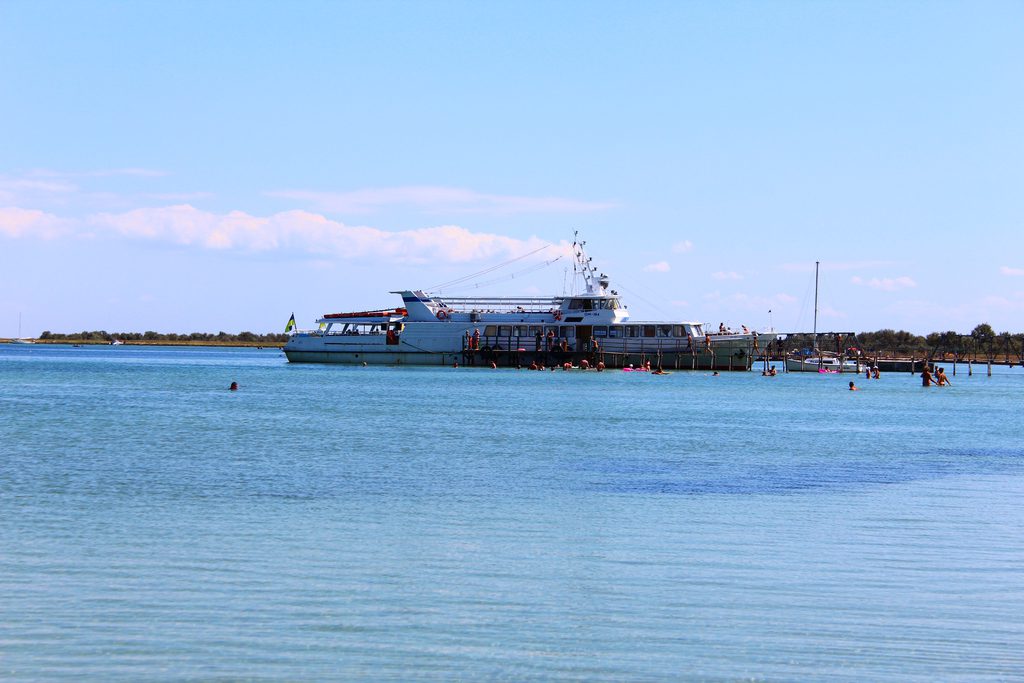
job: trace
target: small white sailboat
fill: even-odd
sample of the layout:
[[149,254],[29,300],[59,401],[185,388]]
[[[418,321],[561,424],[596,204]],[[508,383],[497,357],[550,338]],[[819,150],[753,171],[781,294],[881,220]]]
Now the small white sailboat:
[[10,340],[9,343],[14,344],[31,344],[36,343],[32,340],[22,338],[22,314],[19,313],[18,335],[17,338]]
[[841,373],[861,373],[861,365],[858,359],[845,359],[834,354],[822,352],[818,347],[817,330],[818,300],[819,268],[820,262],[815,261],[815,294],[813,328],[814,347],[810,356],[795,356],[786,358],[786,369],[790,372]]
[[841,359],[831,355],[822,355],[813,357],[799,358],[787,358],[786,363],[787,371],[796,372],[839,373],[860,373],[863,366],[858,364],[857,360]]

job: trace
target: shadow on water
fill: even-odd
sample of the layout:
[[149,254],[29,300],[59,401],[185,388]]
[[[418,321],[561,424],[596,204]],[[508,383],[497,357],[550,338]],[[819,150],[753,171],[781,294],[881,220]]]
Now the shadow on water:
[[884,458],[859,455],[838,461],[801,461],[784,463],[736,463],[724,466],[706,462],[698,464],[676,460],[641,460],[619,459],[603,462],[589,469],[588,490],[605,493],[650,495],[655,494],[686,495],[730,494],[735,495],[788,494],[842,490],[854,491],[871,487],[968,475],[1020,474],[1024,469],[1024,449],[958,449],[906,452]]

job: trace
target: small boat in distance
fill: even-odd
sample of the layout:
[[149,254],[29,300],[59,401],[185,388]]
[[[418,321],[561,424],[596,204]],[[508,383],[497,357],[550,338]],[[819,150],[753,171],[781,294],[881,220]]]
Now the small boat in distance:
[[681,369],[749,370],[753,357],[775,339],[775,333],[750,331],[734,332],[722,326],[714,333],[697,321],[633,321],[618,292],[611,289],[608,277],[593,267],[581,241],[572,242],[574,285],[582,278],[582,291],[560,296],[456,297],[416,290],[393,291],[402,298],[401,306],[321,315],[314,330],[298,331],[292,315],[285,331],[292,334],[282,349],[291,363],[338,363],[364,365],[414,365],[553,366],[602,363],[607,367],[622,368],[651,361],[656,366]]
[[111,346],[115,346],[122,345],[125,343],[122,341],[117,339],[113,339],[110,343]]
[[841,359],[831,355],[824,355],[815,357],[797,358],[786,358],[786,369],[790,372],[844,373],[860,373],[866,365],[850,359]]
[[16,338],[9,340],[8,344],[9,343],[14,344],[35,344],[34,340],[22,338],[22,316],[19,312],[18,335]]
[[814,349],[807,355],[794,355],[786,358],[786,371],[791,372],[812,372],[825,374],[832,373],[860,373],[863,364],[859,361],[859,356],[851,359],[820,351],[818,347],[817,327],[819,266],[820,262],[815,261],[815,290],[813,332],[813,339]]

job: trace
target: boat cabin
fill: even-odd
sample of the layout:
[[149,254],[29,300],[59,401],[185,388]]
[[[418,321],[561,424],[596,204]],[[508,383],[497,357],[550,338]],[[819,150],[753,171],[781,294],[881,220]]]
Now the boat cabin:
[[[316,334],[326,336],[360,337],[364,338],[383,337],[387,345],[397,345],[404,326],[402,319],[397,311],[382,315],[364,314],[333,314],[325,316],[318,321],[319,329]],[[400,315],[405,315],[403,310]]]

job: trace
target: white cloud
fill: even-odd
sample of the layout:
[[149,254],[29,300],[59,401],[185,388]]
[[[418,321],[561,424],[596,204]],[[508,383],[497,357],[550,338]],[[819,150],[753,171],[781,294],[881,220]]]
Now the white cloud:
[[850,282],[856,285],[863,286],[882,291],[897,291],[902,289],[913,288],[917,286],[916,282],[908,276],[902,276],[894,278],[873,278],[866,280],[858,276],[853,276]]
[[167,172],[158,170],[141,168],[122,168],[120,169],[110,169],[85,172],[80,175],[85,176],[102,177],[115,176],[153,177],[161,177],[169,175]]
[[99,169],[90,171],[70,172],[59,171],[48,169],[34,169],[26,174],[27,177],[59,178],[78,177],[101,177],[124,176],[147,177],[161,177],[169,174],[166,172],[152,169],[136,168],[121,168],[119,169]]
[[0,190],[11,192],[30,192],[51,194],[58,193],[69,193],[77,191],[78,187],[73,184],[57,180],[37,180],[22,178],[8,178],[0,177]]
[[199,192],[192,192],[148,193],[140,196],[159,201],[178,202],[185,202],[208,199],[214,196],[215,193],[198,191]]
[[660,261],[655,263],[649,264],[642,269],[647,272],[667,272],[671,269],[669,264],[665,261]]
[[51,209],[57,205],[66,210],[70,207],[110,210],[139,205],[141,200],[175,201],[179,202],[197,200],[211,195],[204,193],[175,193],[166,195],[112,192],[105,190],[90,189],[96,185],[105,183],[104,179],[112,177],[134,176],[145,178],[151,178],[166,175],[162,172],[146,169],[126,168],[118,169],[72,172],[62,172],[45,169],[35,169],[16,177],[0,175],[0,202],[8,205],[33,206]]
[[70,222],[61,219],[54,215],[37,210],[31,210],[14,207],[0,208],[0,234],[11,238],[32,237],[47,239],[53,239],[67,232],[71,226]]
[[341,213],[369,213],[386,206],[405,205],[432,211],[505,214],[526,213],[575,213],[601,211],[613,208],[618,205],[608,202],[591,202],[555,197],[533,197],[487,194],[461,188],[426,186],[409,186],[411,187],[369,188],[347,192],[323,192],[304,190],[284,190],[269,192],[269,196],[305,202],[322,211]]
[[[543,247],[549,243],[535,237],[523,240],[487,233],[475,233],[459,226],[448,225],[393,232],[362,226],[352,226],[306,211],[288,211],[265,217],[254,216],[238,211],[220,214],[200,210],[187,204],[167,207],[140,209],[118,214],[99,214],[89,220],[91,226],[110,230],[127,237],[212,249],[233,249],[249,251],[285,250],[344,258],[369,258],[408,263],[442,262],[457,263],[521,255]],[[566,251],[565,245],[551,247],[553,251]]]
[[687,253],[693,250],[693,243],[689,240],[684,240],[673,244],[672,249],[673,253]]
[[1024,276],[1024,269],[1020,268],[1016,268],[1007,266],[1003,266],[1000,268],[1000,272],[1005,275],[1012,276]]
[[848,317],[846,313],[827,305],[819,308],[819,316],[826,318],[844,319]]
[[737,306],[747,310],[758,310],[771,308],[775,306],[790,304],[798,300],[794,297],[784,293],[779,293],[772,295],[753,295],[740,292],[725,296],[718,290],[703,294],[703,298],[708,301],[730,306]]
[[759,295],[752,295],[744,293],[737,293],[730,296],[729,300],[735,303],[754,310],[792,303],[796,301],[795,297],[782,293],[767,296]]
[[740,280],[744,277],[738,273],[734,271],[719,271],[711,274],[712,278],[718,280]]

